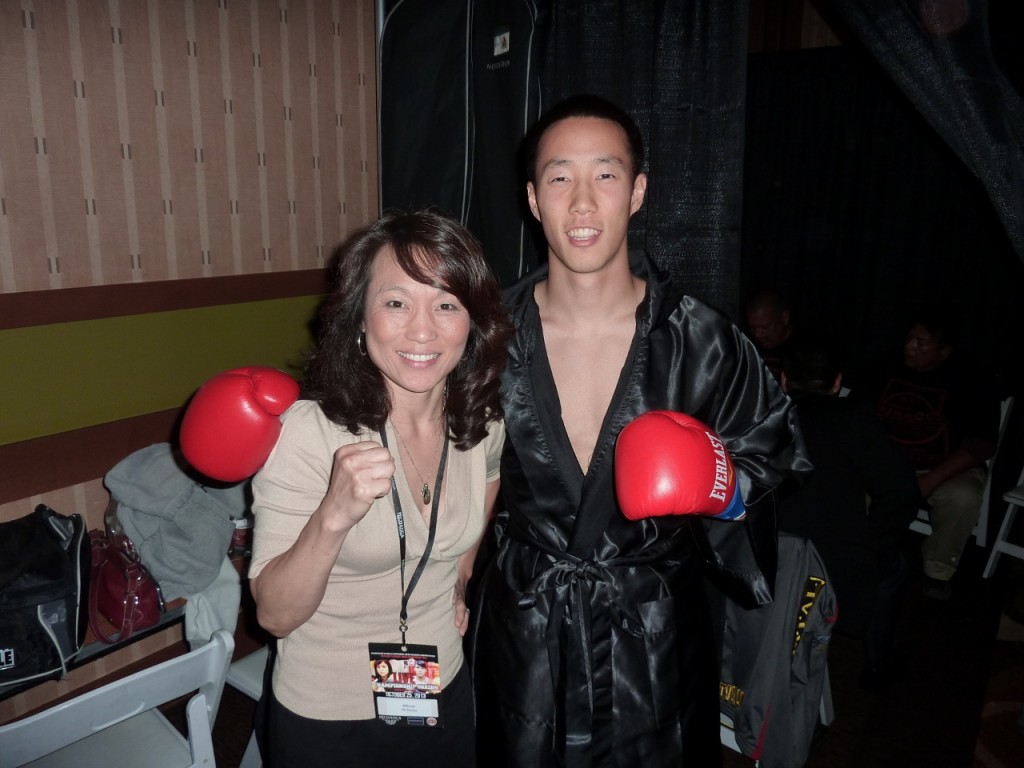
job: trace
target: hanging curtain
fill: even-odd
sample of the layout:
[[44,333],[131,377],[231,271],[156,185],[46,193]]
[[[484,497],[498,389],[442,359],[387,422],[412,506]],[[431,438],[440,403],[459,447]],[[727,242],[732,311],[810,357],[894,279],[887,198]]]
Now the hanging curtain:
[[855,387],[863,370],[903,341],[911,314],[921,304],[940,301],[959,315],[966,344],[957,352],[1010,388],[1019,356],[1006,353],[1002,329],[1024,327],[1024,268],[982,185],[878,65],[857,46],[838,46],[750,56],[747,84],[748,121],[744,175],[743,262],[744,296],[758,286],[773,285],[789,298],[797,327],[829,342],[842,362],[844,384]]
[[990,45],[987,0],[825,0],[824,5],[835,12],[858,38],[952,150],[984,186],[1018,256],[1024,261],[1024,103],[994,62]]
[[469,180],[472,173],[472,108],[468,78],[469,64],[470,0],[384,0],[378,9],[380,29],[378,47],[378,95],[381,210],[437,206],[463,221],[468,208]]
[[634,116],[646,142],[649,178],[646,204],[632,219],[630,246],[645,248],[683,290],[735,316],[738,300],[744,130],[744,100],[747,47],[748,3],[713,0],[555,0],[551,5],[542,73],[542,90],[547,106],[573,93],[590,92],[609,98]]
[[540,113],[539,56],[540,46],[539,3],[534,0],[479,0],[473,3],[471,81],[473,97],[473,171],[466,224],[482,241],[500,282],[508,286],[535,266],[544,252],[531,237],[527,224],[532,218],[526,203],[524,175],[518,161],[518,150],[523,137]]
[[539,250],[526,233],[525,183],[517,169],[517,151],[525,132],[540,114],[537,29],[538,3],[534,0],[379,0],[381,24],[379,47],[380,183],[382,208],[408,209],[430,205],[439,206],[464,223],[480,239],[498,279],[504,286],[513,283],[539,261]]

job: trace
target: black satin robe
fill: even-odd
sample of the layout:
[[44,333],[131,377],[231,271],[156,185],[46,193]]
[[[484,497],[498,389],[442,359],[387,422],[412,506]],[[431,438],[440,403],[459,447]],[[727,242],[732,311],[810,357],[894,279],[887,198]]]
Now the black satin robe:
[[[709,569],[733,596],[750,605],[770,602],[776,553],[773,489],[788,476],[809,469],[786,398],[746,337],[725,317],[692,298],[673,295],[670,282],[641,254],[631,254],[631,268],[647,280],[647,296],[636,312],[637,330],[585,476],[579,466],[560,417],[558,395],[548,363],[532,287],[546,276],[546,267],[537,269],[505,294],[517,328],[502,384],[507,435],[501,470],[504,510],[498,515],[498,550],[479,583],[472,655],[476,683],[480,765],[551,766],[714,766],[720,762],[718,718],[718,668],[703,580]],[[681,516],[630,521],[619,510],[614,492],[613,465],[615,439],[624,424],[651,408],[686,412],[715,428],[732,455],[749,513],[744,521],[728,522]]]

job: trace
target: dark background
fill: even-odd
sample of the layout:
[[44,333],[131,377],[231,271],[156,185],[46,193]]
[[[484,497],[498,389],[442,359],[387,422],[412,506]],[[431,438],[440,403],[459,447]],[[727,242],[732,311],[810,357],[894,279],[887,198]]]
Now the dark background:
[[[681,288],[743,323],[742,301],[756,287],[774,286],[788,295],[799,327],[825,335],[843,361],[846,384],[855,385],[871,362],[902,344],[911,310],[922,303],[941,303],[961,315],[964,335],[955,352],[1004,396],[1021,393],[1020,333],[1024,326],[1024,74],[1020,0],[751,0],[750,4],[683,0],[388,0],[395,7],[383,34],[381,75],[382,201],[385,208],[436,203],[456,214],[480,237],[501,281],[508,285],[547,255],[524,206],[523,179],[516,171],[518,138],[545,107],[574,92],[595,92],[631,111],[647,143],[649,183],[646,203],[630,224],[630,246],[644,248]],[[510,31],[510,53],[492,54],[494,35]]]
[[901,345],[907,329],[908,313],[924,302],[939,302],[955,310],[963,322],[964,342],[956,352],[995,379],[1003,396],[1020,389],[1021,331],[1024,327],[1024,270],[982,186],[872,60],[854,45],[801,51],[753,54],[749,57],[741,271],[745,296],[758,286],[775,286],[789,298],[798,327],[829,337],[843,358],[846,381],[854,386],[862,369],[878,356]]

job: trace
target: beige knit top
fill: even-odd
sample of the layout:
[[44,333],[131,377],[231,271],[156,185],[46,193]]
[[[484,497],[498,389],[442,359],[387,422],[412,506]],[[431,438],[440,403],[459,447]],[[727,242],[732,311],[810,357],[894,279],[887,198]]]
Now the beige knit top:
[[[280,703],[297,714],[311,719],[350,720],[375,718],[371,687],[368,642],[398,643],[402,639],[398,629],[401,600],[399,541],[391,494],[374,502],[365,518],[349,532],[334,567],[319,609],[308,621],[278,642],[278,657],[273,676],[274,694]],[[444,507],[439,519],[431,556],[409,600],[407,643],[438,646],[443,688],[463,665],[462,640],[454,626],[452,601],[458,558],[479,540],[485,527],[485,486],[497,478],[505,426],[500,422],[490,424],[488,437],[466,453],[449,446]],[[327,419],[316,402],[299,400],[282,415],[282,434],[266,463],[253,480],[255,524],[250,576],[257,576],[267,562],[290,548],[327,491],[334,453],[340,446],[380,436],[372,432],[356,435]],[[396,465],[396,480],[406,525],[406,585],[411,578],[425,547],[429,528],[406,482],[397,440],[389,421],[386,434]]]

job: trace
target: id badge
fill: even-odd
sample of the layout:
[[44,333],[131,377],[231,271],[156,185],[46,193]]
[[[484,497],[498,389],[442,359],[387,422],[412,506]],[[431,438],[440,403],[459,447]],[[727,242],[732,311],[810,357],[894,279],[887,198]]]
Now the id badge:
[[391,725],[443,727],[440,696],[441,690],[441,674],[437,646],[427,645],[369,643],[370,685],[373,694],[377,718]]

